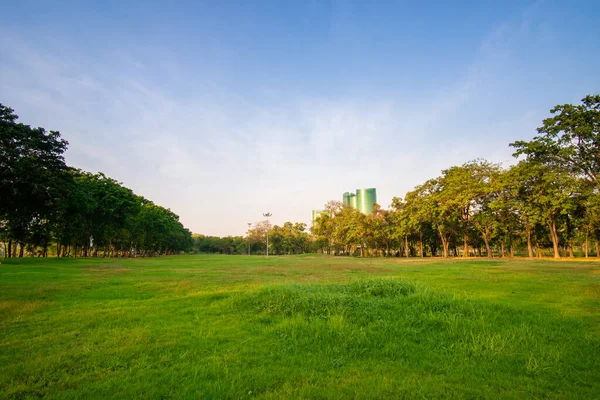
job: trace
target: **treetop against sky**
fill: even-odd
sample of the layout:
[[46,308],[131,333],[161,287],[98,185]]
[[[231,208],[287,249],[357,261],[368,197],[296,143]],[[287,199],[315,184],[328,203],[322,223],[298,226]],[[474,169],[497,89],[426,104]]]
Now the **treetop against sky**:
[[310,212],[349,188],[377,187],[379,203],[386,208],[395,196],[401,196],[451,166],[479,158],[506,164],[515,163],[509,143],[532,140],[551,108],[558,104],[577,104],[583,96],[600,92],[598,2],[484,2],[477,4],[386,2],[301,2],[205,3],[186,1],[174,5],[131,2],[44,3],[21,0],[0,14],[0,84],[1,102],[11,106],[27,124],[58,130],[71,143],[64,157],[69,165],[94,173],[100,171],[180,215],[182,223],[193,231],[216,235],[244,234],[248,223],[262,219],[262,213],[271,212],[274,225],[289,221],[310,222]]

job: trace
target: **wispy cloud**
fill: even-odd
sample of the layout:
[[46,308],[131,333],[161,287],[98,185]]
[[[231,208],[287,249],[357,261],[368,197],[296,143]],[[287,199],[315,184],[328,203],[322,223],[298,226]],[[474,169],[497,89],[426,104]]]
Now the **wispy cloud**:
[[[6,55],[0,65],[0,91],[5,102],[15,108],[25,122],[60,130],[71,143],[67,156],[68,163],[87,170],[105,172],[139,193],[175,211],[193,231],[220,235],[244,233],[247,222],[257,221],[263,212],[272,211],[275,224],[288,220],[309,222],[311,209],[321,207],[327,200],[340,198],[342,192],[362,187],[377,187],[380,204],[388,207],[393,196],[399,196],[448,167],[479,157],[501,162],[511,161],[509,143],[516,138],[530,136],[546,109],[533,102],[526,108],[511,106],[507,90],[502,87],[502,74],[509,74],[520,63],[513,50],[520,41],[529,39],[532,34],[528,14],[499,26],[483,39],[464,73],[433,92],[410,98],[401,93],[383,98],[375,92],[349,98],[333,98],[317,91],[311,96],[285,95],[276,89],[264,88],[267,100],[258,101],[244,91],[220,87],[217,82],[193,77],[173,59],[163,58],[160,66],[150,65],[133,56],[137,51],[115,54],[103,63],[91,63],[82,50],[73,57],[67,57],[69,45],[55,42],[50,49],[5,32],[0,37],[0,51]],[[152,78],[159,72],[168,74],[181,92],[162,86]],[[489,116],[494,112],[504,114],[496,119]]]

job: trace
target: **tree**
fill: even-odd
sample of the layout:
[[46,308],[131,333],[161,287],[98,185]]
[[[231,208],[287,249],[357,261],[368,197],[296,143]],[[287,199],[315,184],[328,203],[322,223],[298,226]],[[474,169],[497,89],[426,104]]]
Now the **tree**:
[[556,166],[543,165],[536,162],[522,161],[512,168],[510,173],[516,202],[522,219],[528,226],[528,240],[530,244],[530,227],[536,223],[544,223],[548,228],[553,245],[554,257],[560,259],[559,246],[560,242],[559,229],[565,218],[576,210],[576,204],[579,200],[581,193],[581,188],[573,176]]
[[472,222],[481,234],[483,240],[486,247],[486,253],[488,258],[492,258],[492,254],[490,242],[498,233],[500,226],[497,215],[493,206],[495,198],[492,191],[486,196],[480,197],[473,211]]
[[323,251],[330,255],[331,244],[332,240],[332,217],[328,214],[321,214],[313,223],[310,230],[315,239],[315,242],[318,243],[317,248]]
[[438,206],[450,214],[454,208],[460,217],[461,227],[463,238],[463,257],[469,256],[469,233],[472,224],[473,208],[478,206],[480,207],[486,203],[487,199],[493,192],[492,185],[492,181],[496,180],[499,173],[499,166],[488,162],[484,160],[474,160],[459,167],[455,166],[443,171],[443,175],[440,179],[441,190],[439,194],[439,199]]
[[600,171],[600,95],[589,95],[582,99],[582,105],[565,104],[554,107],[550,112],[555,115],[543,121],[543,125],[537,129],[539,135],[531,141],[517,141],[509,145],[517,149],[515,156],[525,155],[528,160],[548,165],[554,165],[560,168],[565,168],[569,171],[583,177],[596,188],[600,187],[599,177]]
[[[10,242],[19,243],[21,256],[33,230],[39,233],[43,231],[48,232],[48,221],[57,208],[56,195],[60,189],[61,181],[67,170],[63,155],[69,144],[60,135],[58,131],[47,131],[43,128],[35,128],[16,122],[18,118],[13,109],[0,104],[0,194],[0,220],[11,238]],[[45,233],[43,240],[47,240],[49,235]]]
[[0,234],[6,245],[6,256],[15,256],[19,247],[19,256],[23,256],[26,249],[34,256],[36,248],[41,248],[38,254],[46,256],[51,239],[57,239],[57,255],[68,256],[73,249],[73,255],[97,255],[102,248],[105,257],[115,253],[135,255],[139,247],[145,255],[168,254],[190,248],[192,243],[191,234],[180,222],[176,214],[135,194],[120,183],[100,173],[94,174],[70,168],[65,164],[63,156],[68,144],[57,131],[47,131],[43,128],[34,128],[17,122],[18,117],[11,108],[0,104]]
[[584,246],[586,259],[589,255],[589,236],[591,232],[595,238],[596,248],[596,256],[599,256],[598,246],[599,246],[598,238],[600,235],[600,193],[588,193],[584,205],[584,215],[582,223],[585,233]]
[[444,187],[442,178],[431,179],[415,188],[414,193],[407,193],[406,198],[413,197],[419,199],[419,212],[422,217],[426,215],[433,228],[436,230],[440,238],[444,257],[448,257],[450,245],[453,237],[459,229],[460,221],[460,211],[447,193],[444,193]]

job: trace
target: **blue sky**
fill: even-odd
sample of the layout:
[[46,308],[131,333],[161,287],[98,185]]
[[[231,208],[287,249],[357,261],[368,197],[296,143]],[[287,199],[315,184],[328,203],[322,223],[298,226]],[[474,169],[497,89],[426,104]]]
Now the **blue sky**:
[[600,5],[595,1],[567,1],[400,2],[274,1],[270,2],[20,1],[3,8],[0,21],[0,102],[14,108],[23,122],[59,130],[71,145],[65,157],[70,164],[93,172],[101,171],[180,215],[183,223],[195,232],[220,235],[244,233],[247,222],[260,221],[262,212],[273,212],[273,223],[310,220],[311,210],[356,188],[377,187],[379,202],[386,208],[393,199],[449,167],[480,157],[508,165],[513,162],[508,142],[531,138],[554,104],[578,102],[586,94],[600,92]]

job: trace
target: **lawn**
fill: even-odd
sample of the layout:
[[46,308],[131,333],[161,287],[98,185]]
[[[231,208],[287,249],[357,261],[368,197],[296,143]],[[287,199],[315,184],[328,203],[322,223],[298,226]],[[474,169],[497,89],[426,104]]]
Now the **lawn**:
[[600,397],[600,263],[591,261],[516,260],[363,259],[310,256],[281,257],[192,255],[143,259],[10,259],[0,263],[0,398],[304,398],[540,398],[591,399]]

